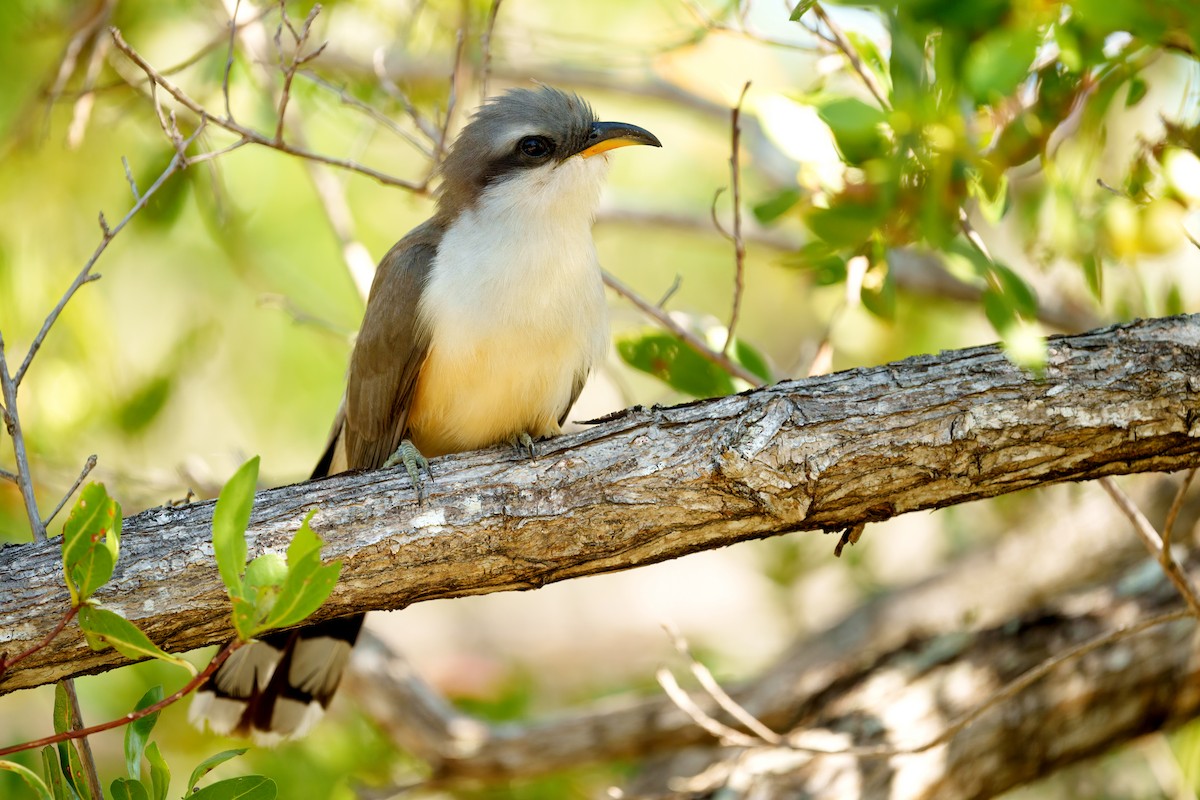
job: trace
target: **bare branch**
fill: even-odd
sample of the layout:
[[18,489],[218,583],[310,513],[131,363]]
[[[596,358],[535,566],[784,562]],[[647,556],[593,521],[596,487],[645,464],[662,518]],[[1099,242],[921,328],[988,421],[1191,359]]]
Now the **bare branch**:
[[123,38],[118,28],[109,28],[114,44],[123,53],[147,75],[155,86],[160,87],[191,112],[217,126],[241,137],[244,141],[298,157],[326,164],[370,177],[382,184],[395,186],[419,193],[427,192],[428,180],[419,183],[403,180],[349,160],[327,156],[294,146],[285,141],[277,141],[230,119],[211,116],[208,111],[157,71],[136,52]]
[[742,311],[742,295],[745,290],[745,275],[746,245],[742,238],[742,171],[738,159],[742,129],[737,123],[742,113],[742,105],[750,88],[749,80],[742,87],[742,94],[738,95],[738,102],[730,114],[730,171],[733,183],[733,234],[725,234],[733,244],[733,308],[730,314],[730,323],[726,328],[725,344],[721,346],[721,355],[727,354],[733,341],[733,332],[737,329],[739,316]]
[[480,71],[480,91],[481,101],[489,98],[489,82],[491,69],[492,39],[495,26],[502,0],[492,0],[485,28],[480,38],[480,44],[482,53]]

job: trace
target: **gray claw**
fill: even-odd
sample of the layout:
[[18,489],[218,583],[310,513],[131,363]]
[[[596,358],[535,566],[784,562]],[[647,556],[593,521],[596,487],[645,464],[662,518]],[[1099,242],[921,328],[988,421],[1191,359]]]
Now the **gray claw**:
[[424,482],[420,474],[421,468],[427,473],[429,480],[433,481],[433,474],[428,461],[409,439],[404,439],[393,454],[385,461],[383,467],[388,468],[403,464],[417,492],[419,502],[424,500]]

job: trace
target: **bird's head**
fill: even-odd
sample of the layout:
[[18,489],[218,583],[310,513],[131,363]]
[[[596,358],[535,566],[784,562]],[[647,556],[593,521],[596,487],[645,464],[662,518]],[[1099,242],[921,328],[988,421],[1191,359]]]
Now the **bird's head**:
[[520,201],[520,206],[532,210],[586,206],[589,216],[594,209],[607,165],[606,151],[629,145],[662,146],[658,139],[646,129],[624,123],[599,121],[590,106],[577,95],[546,87],[533,90],[516,88],[486,102],[459,135],[441,167],[442,183],[439,198],[439,216],[451,217],[482,202],[487,197],[511,196]]

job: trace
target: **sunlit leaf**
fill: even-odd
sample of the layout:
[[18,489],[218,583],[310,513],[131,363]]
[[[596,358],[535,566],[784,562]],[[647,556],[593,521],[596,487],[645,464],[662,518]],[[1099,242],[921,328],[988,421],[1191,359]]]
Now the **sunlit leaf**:
[[221,578],[232,598],[242,594],[242,574],[246,566],[247,549],[245,539],[245,532],[248,526],[258,474],[259,460],[257,456],[242,465],[222,488],[213,515],[213,546]]
[[124,656],[137,660],[150,657],[165,661],[184,668],[194,675],[196,671],[190,663],[183,659],[167,653],[156,645],[132,623],[110,610],[85,604],[81,609],[78,616],[79,624],[88,635],[89,645],[98,650],[110,645]]
[[964,81],[967,88],[978,102],[986,103],[1010,96],[1018,86],[1028,75],[1042,37],[1039,28],[1031,26],[1020,26],[1012,28],[1000,28],[985,35],[973,44],[966,58],[964,69]]
[[[161,712],[157,711],[135,720],[125,727],[124,750],[128,777],[132,779],[139,779],[141,775],[141,763],[146,744]],[[135,707],[136,712],[160,702],[164,696],[163,686],[157,685],[150,689],[140,698]]]
[[150,767],[151,789],[152,800],[166,800],[169,791],[170,779],[170,771],[155,742],[150,742],[145,750],[145,755]]
[[655,330],[624,335],[617,342],[617,350],[622,359],[635,368],[659,378],[676,390],[695,397],[711,397],[732,394],[735,388],[731,377],[725,370],[706,359],[685,343],[670,333]]
[[250,748],[244,747],[219,752],[203,760],[192,772],[189,778],[186,789],[187,795],[191,797],[196,784],[209,772],[221,764],[245,753]]
[[890,148],[886,124],[889,116],[881,109],[854,97],[817,98],[813,102],[819,115],[832,132],[839,152],[847,163],[857,165],[871,159],[882,157]]
[[1137,105],[1145,96],[1148,90],[1148,84],[1143,78],[1136,76],[1130,80],[1125,102],[1127,108]]
[[1099,256],[1094,253],[1086,253],[1082,259],[1082,267],[1089,290],[1095,299],[1099,302],[1103,300],[1103,265]]
[[761,379],[764,384],[771,384],[774,380],[768,362],[763,354],[744,340],[735,338],[730,348],[730,353],[736,362]]
[[[0,770],[8,771],[18,776],[35,794],[38,800],[55,800],[48,787],[37,774],[25,767],[12,761],[0,760]],[[53,763],[52,747],[48,746],[43,751],[43,759],[45,763],[47,751],[51,752],[50,763]]]
[[804,217],[804,222],[813,234],[834,247],[856,248],[871,238],[882,221],[884,213],[880,208],[850,203],[840,203],[827,208],[813,208]]
[[275,782],[261,775],[249,775],[223,780],[205,787],[188,796],[189,800],[274,800],[277,794],[277,788]]
[[800,0],[792,11],[789,17],[790,21],[798,21],[816,5],[817,0]]

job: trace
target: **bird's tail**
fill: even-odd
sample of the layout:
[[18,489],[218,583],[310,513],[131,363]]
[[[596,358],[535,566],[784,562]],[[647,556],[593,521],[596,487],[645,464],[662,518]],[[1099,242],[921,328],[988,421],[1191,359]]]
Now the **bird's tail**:
[[357,615],[270,634],[239,647],[198,690],[191,706],[189,719],[202,729],[206,723],[215,733],[250,736],[260,743],[268,744],[304,734],[321,716],[339,684],[364,618]]

